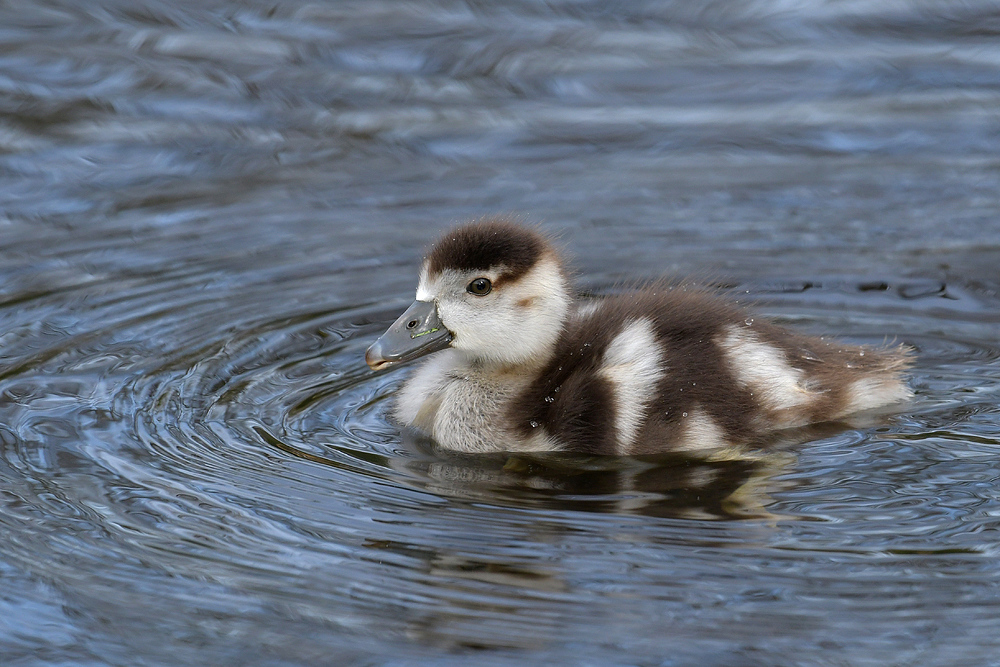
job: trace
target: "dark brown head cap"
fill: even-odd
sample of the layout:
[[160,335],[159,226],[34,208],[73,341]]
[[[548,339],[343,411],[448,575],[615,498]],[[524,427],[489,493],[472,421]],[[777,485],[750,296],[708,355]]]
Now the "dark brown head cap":
[[485,218],[453,229],[442,236],[433,247],[427,258],[429,273],[436,274],[448,269],[463,271],[487,270],[491,268],[504,267],[504,278],[515,279],[527,272],[551,247],[543,235],[532,229],[505,218]]

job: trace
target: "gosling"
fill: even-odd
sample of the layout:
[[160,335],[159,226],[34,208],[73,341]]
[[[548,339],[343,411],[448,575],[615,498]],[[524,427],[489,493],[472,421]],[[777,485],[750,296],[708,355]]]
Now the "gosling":
[[374,371],[431,354],[399,390],[393,414],[402,424],[428,434],[442,448],[468,453],[565,451],[597,455],[643,455],[675,451],[703,452],[760,442],[773,432],[844,418],[855,413],[885,408],[906,400],[911,394],[903,376],[912,356],[906,347],[875,349],[796,334],[750,315],[741,307],[699,288],[657,285],[601,299],[575,299],[562,260],[550,241],[538,231],[502,218],[490,218],[457,227],[440,238],[421,265],[415,301],[367,351],[366,361]]

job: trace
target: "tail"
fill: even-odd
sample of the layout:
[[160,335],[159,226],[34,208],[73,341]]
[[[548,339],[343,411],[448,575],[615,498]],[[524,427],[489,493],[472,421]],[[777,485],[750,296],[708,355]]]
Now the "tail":
[[857,348],[858,362],[864,355],[869,358],[856,366],[857,377],[850,381],[844,393],[844,401],[840,410],[833,417],[841,418],[855,413],[880,409],[911,399],[913,392],[906,382],[905,371],[913,364],[914,352],[909,346],[901,345],[894,348],[883,349]]

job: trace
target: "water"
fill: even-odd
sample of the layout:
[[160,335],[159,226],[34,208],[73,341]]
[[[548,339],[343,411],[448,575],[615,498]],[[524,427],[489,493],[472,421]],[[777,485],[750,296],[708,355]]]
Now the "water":
[[[4,665],[414,665],[997,664],[1000,393],[1000,4],[987,2],[504,3],[44,1],[0,4],[0,663]],[[421,250],[447,224],[494,212],[516,212],[560,235],[585,290],[603,292],[628,279],[695,273],[792,327],[858,342],[904,341],[918,349],[914,402],[898,417],[851,428],[815,428],[754,461],[446,457],[387,422],[387,405],[408,370],[372,374],[362,352],[410,300]]]

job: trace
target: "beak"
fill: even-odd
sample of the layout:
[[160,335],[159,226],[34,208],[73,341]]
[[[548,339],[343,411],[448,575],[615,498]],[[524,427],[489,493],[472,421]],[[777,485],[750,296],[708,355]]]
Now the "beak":
[[374,370],[380,370],[393,364],[408,361],[447,347],[453,339],[453,334],[440,322],[435,302],[415,301],[366,352],[365,361]]

